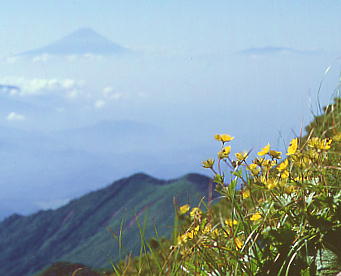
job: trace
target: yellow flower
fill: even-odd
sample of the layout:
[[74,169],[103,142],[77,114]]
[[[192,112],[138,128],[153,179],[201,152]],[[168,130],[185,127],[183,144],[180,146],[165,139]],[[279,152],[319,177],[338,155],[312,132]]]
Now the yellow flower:
[[284,161],[277,166],[277,170],[280,172],[286,169],[288,165],[288,159],[285,159]]
[[187,242],[187,235],[185,234],[181,235],[180,234],[177,238],[177,242],[179,246],[180,245],[183,244]]
[[254,214],[253,214],[250,219],[252,221],[256,221],[262,218],[261,214],[258,212]]
[[187,232],[186,235],[188,239],[193,239],[195,235],[196,234],[194,230]]
[[223,142],[223,143],[232,141],[235,138],[233,137],[228,134],[217,134],[213,137],[217,140]]
[[247,167],[248,169],[249,170],[250,170],[253,175],[258,175],[260,171],[260,169],[257,164],[251,164]]
[[222,151],[218,152],[218,158],[220,159],[227,158],[229,155],[231,151],[231,146],[227,146],[223,148]]
[[269,153],[270,149],[270,144],[268,144],[263,148],[261,148],[263,149],[259,152],[258,153],[259,156],[263,156]]
[[215,162],[214,159],[210,158],[211,159],[207,159],[207,160],[202,162],[202,166],[205,168],[213,168],[214,162]]
[[280,176],[281,176],[282,179],[286,179],[289,178],[289,171],[287,170],[283,170],[285,171],[282,171]]
[[250,190],[247,189],[242,191],[242,195],[243,199],[249,198],[250,196]]
[[265,183],[264,183],[269,190],[270,190],[274,188],[278,185],[278,183],[277,179],[276,179],[271,178],[267,179]]
[[229,155],[231,151],[231,146],[227,146],[223,148],[223,150],[224,154]]
[[298,140],[299,139],[296,138],[292,139],[292,140],[288,148],[287,154],[285,155],[292,155],[296,153],[298,146]]
[[231,227],[234,225],[237,225],[238,223],[238,221],[237,220],[227,219],[225,220],[225,224]]
[[201,216],[202,212],[199,208],[195,207],[193,208],[192,209],[190,213],[190,215],[192,218],[196,217]]
[[309,139],[308,142],[308,146],[314,148],[318,148],[318,147],[320,140],[318,137],[313,137]]
[[308,142],[308,146],[314,148],[318,150],[326,150],[330,149],[332,141],[332,139],[330,138],[321,139],[317,137],[312,137]]
[[179,212],[181,216],[182,215],[186,213],[190,210],[190,205],[188,204],[186,204],[182,206],[179,208]]
[[243,243],[237,236],[235,239],[234,237],[234,242],[236,246],[237,251],[238,250],[242,248],[243,244]]
[[277,159],[281,159],[281,156],[282,152],[273,150],[270,150],[269,155],[273,158]]
[[203,234],[205,234],[209,233],[212,229],[212,228],[211,224],[207,224],[204,228],[203,230]]
[[332,139],[330,138],[327,138],[323,139],[320,145],[320,149],[325,150],[326,150],[330,149],[332,141]]
[[240,153],[236,153],[235,156],[239,161],[243,161],[248,157],[248,153],[246,152],[238,152]]

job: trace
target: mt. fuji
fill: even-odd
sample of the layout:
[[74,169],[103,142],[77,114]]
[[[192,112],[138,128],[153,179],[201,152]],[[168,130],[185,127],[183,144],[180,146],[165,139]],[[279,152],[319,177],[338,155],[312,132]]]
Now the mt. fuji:
[[82,55],[86,54],[105,55],[112,55],[119,54],[125,52],[129,50],[121,46],[112,42],[103,36],[99,34],[93,30],[89,28],[81,28],[66,36],[44,47],[24,52],[19,54],[23,56],[34,56],[46,54],[51,55]]

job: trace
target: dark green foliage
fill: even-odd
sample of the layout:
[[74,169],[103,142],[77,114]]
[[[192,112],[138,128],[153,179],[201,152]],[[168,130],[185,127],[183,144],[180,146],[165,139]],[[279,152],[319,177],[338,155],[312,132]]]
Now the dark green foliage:
[[[175,197],[178,204],[190,203],[197,204],[202,197],[207,195],[209,178],[201,175],[191,174],[179,179],[168,181],[159,180],[144,174],[136,174],[131,177],[122,179],[103,189],[86,195],[56,210],[42,211],[29,216],[14,215],[4,220],[0,225],[0,275],[14,276],[23,275],[31,275],[49,265],[58,261],[66,261],[74,263],[81,263],[91,267],[101,268],[110,267],[110,263],[117,261],[130,252],[134,254],[139,254],[140,244],[140,230],[137,225],[137,221],[144,228],[144,238],[148,239],[155,235],[155,225],[160,236],[170,236],[173,230],[174,214],[173,198]],[[121,251],[113,238],[120,235],[120,227],[123,231]]]
[[38,276],[88,276],[98,276],[102,275],[81,264],[73,264],[65,262],[59,262],[54,264],[42,272],[37,275]]
[[323,137],[327,137],[332,138],[337,132],[341,130],[341,98],[336,97],[333,103],[324,107],[321,115],[315,116],[313,121],[305,128],[308,134],[312,134],[314,136]]

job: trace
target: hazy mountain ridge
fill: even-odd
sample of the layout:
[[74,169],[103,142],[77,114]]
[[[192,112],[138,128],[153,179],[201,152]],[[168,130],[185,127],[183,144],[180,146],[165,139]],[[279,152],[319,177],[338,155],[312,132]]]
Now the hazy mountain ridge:
[[[44,207],[38,202],[45,202],[69,199],[94,189],[100,183],[110,183],[113,175],[119,177],[132,174],[133,170],[128,170],[130,162],[140,163],[141,170],[148,171],[148,167],[152,168],[158,154],[157,152],[163,145],[155,146],[159,140],[165,141],[167,136],[164,130],[149,124],[132,121],[104,121],[79,128],[44,133],[37,130],[31,131],[8,126],[0,126],[0,140],[2,165],[0,169],[1,177],[0,185],[11,184],[8,189],[3,191],[2,205],[0,207],[0,219],[9,215],[13,212],[27,214]],[[28,191],[39,189],[39,193],[27,197]],[[29,183],[25,184],[27,179],[31,179]],[[76,182],[83,185],[72,185]]]
[[109,260],[118,260],[118,252],[110,233],[107,228],[111,229],[117,233],[122,218],[125,222],[124,231],[124,243],[126,247],[125,253],[136,250],[139,244],[138,231],[135,221],[147,214],[149,223],[146,229],[146,238],[153,236],[153,224],[158,225],[160,236],[169,233],[172,225],[174,212],[172,204],[174,195],[180,205],[186,202],[197,203],[203,196],[207,196],[209,177],[195,174],[190,174],[181,178],[167,181],[154,178],[145,174],[139,173],[127,178],[120,179],[104,189],[92,192],[72,201],[56,210],[41,211],[29,216],[13,215],[5,219],[0,225],[0,273],[6,275],[30,275],[57,261],[79,262],[92,267],[106,267],[110,266]]

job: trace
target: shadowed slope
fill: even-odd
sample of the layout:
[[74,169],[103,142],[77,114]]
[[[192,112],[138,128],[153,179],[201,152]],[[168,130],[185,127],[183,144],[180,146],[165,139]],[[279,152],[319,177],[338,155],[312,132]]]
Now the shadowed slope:
[[4,220],[0,225],[0,275],[30,275],[57,261],[66,261],[84,264],[93,267],[110,267],[110,260],[119,260],[119,252],[110,231],[118,233],[122,220],[124,221],[123,228],[123,249],[122,254],[126,254],[131,251],[137,253],[139,248],[139,231],[135,221],[143,221],[144,217],[148,218],[145,235],[147,239],[154,235],[154,224],[158,226],[159,235],[170,235],[174,216],[172,201],[174,196],[179,204],[188,203],[197,203],[202,197],[207,195],[209,180],[206,176],[191,174],[175,180],[163,181],[141,173],[117,181],[105,188],[88,194],[56,210],[41,211],[30,216],[24,216],[14,215]]

